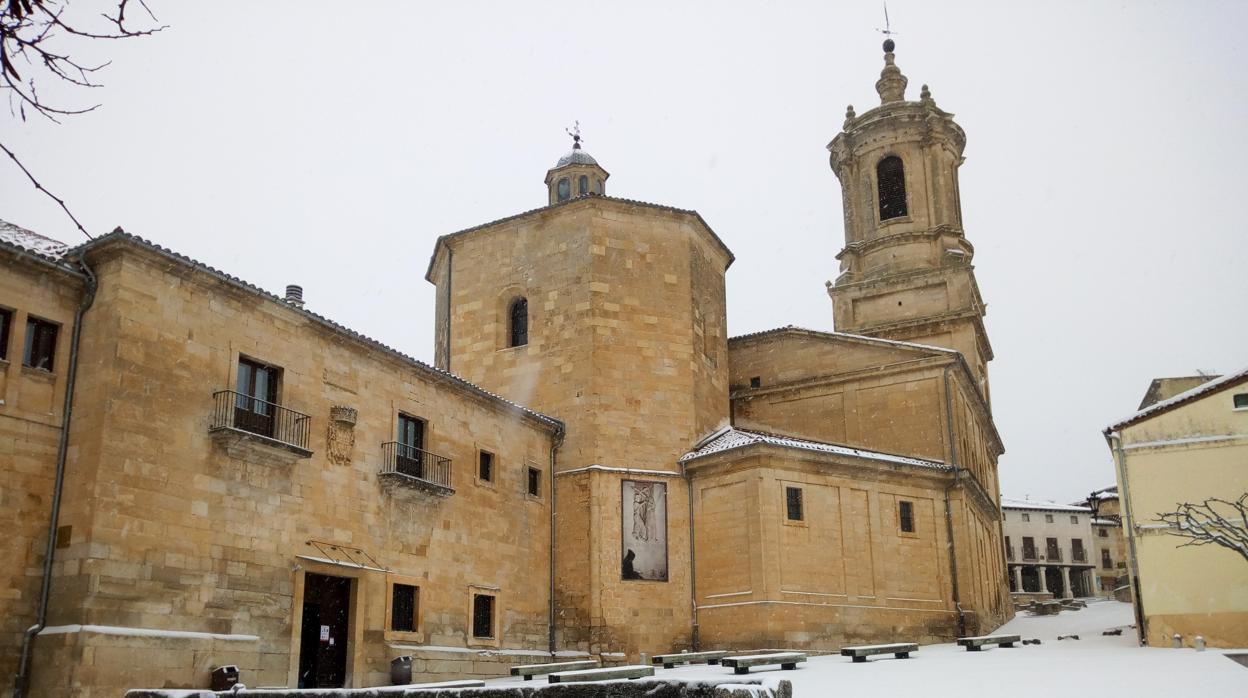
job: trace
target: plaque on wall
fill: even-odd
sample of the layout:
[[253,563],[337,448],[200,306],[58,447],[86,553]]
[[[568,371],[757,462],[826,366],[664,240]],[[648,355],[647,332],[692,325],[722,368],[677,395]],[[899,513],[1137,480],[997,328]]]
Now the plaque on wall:
[[624,480],[622,484],[622,557],[621,578],[627,580],[668,581],[668,568],[666,527],[666,483]]

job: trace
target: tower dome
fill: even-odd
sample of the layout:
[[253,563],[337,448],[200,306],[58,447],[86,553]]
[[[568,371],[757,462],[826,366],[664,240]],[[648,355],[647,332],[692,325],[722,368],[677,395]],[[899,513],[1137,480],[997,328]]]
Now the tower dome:
[[567,133],[573,137],[573,148],[560,158],[552,169],[548,170],[545,181],[548,191],[548,203],[552,205],[582,196],[597,195],[605,195],[605,182],[610,176],[581,145],[581,138],[579,124]]

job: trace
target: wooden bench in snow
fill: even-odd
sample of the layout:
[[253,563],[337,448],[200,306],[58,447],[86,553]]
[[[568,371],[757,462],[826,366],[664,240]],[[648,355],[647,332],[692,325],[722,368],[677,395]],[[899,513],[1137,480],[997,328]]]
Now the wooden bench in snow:
[[514,666],[510,668],[510,676],[523,676],[525,681],[532,680],[533,676],[562,672],[590,669],[599,667],[597,660],[579,660],[564,662]]
[[897,659],[908,659],[911,652],[917,652],[919,646],[914,643],[895,643],[889,644],[847,647],[841,648],[841,655],[852,657],[853,662],[866,662],[868,656],[879,654],[894,654]]
[[628,665],[624,666],[599,668],[576,671],[567,671],[550,673],[548,683],[563,683],[605,681],[616,679],[634,679],[654,676],[655,670],[653,666],[639,665]]
[[1014,643],[1020,642],[1021,638],[1019,635],[997,635],[993,636],[981,636],[960,638],[956,641],[958,645],[964,647],[969,651],[980,651],[983,645],[994,644],[1007,648],[1013,647]]
[[796,652],[781,652],[764,654],[727,657],[721,658],[721,663],[725,666],[734,668],[734,674],[747,674],[752,666],[779,664],[783,670],[795,670],[798,662],[805,662],[807,658],[804,653]]
[[727,651],[708,651],[704,652],[691,652],[656,655],[652,656],[652,664],[660,665],[670,670],[679,664],[697,663],[704,662],[709,665],[718,664],[727,655]]

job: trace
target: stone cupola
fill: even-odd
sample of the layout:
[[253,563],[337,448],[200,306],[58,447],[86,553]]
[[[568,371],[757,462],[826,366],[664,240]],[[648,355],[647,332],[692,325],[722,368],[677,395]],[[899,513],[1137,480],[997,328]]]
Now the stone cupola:
[[582,148],[579,125],[569,132],[573,139],[572,149],[558,160],[555,166],[548,171],[545,180],[548,191],[548,203],[552,205],[582,196],[593,195],[605,195],[605,182],[609,177],[609,173],[604,170],[590,154]]

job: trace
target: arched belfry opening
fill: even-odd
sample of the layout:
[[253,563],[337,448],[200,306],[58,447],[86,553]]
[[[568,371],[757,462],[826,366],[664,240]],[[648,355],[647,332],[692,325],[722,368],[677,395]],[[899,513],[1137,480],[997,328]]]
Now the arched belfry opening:
[[876,168],[879,211],[880,222],[906,216],[908,212],[906,194],[904,164],[900,157],[891,155],[880,160]]
[[529,318],[527,297],[518,297],[510,303],[508,315],[509,340],[508,346],[513,347],[528,345],[529,325]]
[[569,201],[575,198],[598,195],[605,195],[605,182],[609,175],[582,146],[579,125],[567,131],[573,139],[572,149],[558,160],[555,166],[547,172],[545,183],[548,189],[548,203],[552,205]]

